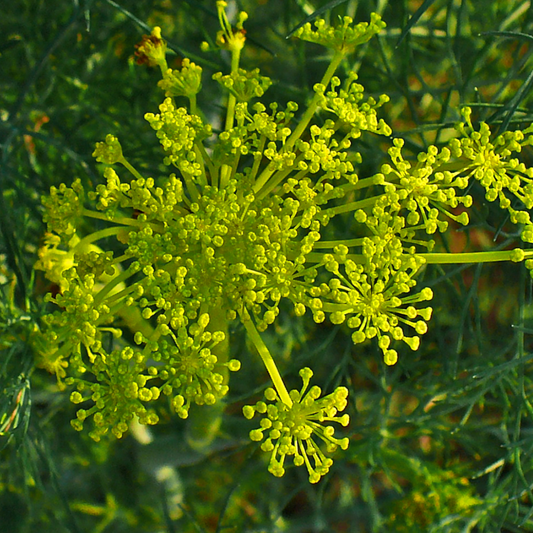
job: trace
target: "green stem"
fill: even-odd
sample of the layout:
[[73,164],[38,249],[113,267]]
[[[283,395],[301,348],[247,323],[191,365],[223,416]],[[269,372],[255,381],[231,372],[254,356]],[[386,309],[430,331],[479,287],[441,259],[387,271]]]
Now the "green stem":
[[163,57],[158,62],[158,66],[160,67],[162,78],[164,78],[167,72],[168,68],[168,64],[165,57]]
[[232,166],[226,165],[230,169],[229,172],[228,176],[225,180],[221,180],[221,188],[222,186],[226,187],[229,180],[232,177],[237,173],[238,168],[241,155],[239,151],[235,156]]
[[379,182],[379,177],[377,180],[375,175],[371,177],[358,180],[355,184],[350,183],[346,183],[338,187],[338,189],[341,189],[347,192],[358,190],[375,185]]
[[211,159],[209,155],[206,151],[202,143],[198,143],[194,146],[199,150],[203,162],[207,166],[211,179],[211,183],[214,187],[216,184],[215,182],[217,178],[217,170],[213,164]]
[[226,188],[229,182],[230,177],[231,175],[232,169],[231,165],[223,164],[221,168],[220,179],[220,186],[219,184],[220,189],[222,189]]
[[200,194],[191,176],[184,172],[182,172],[182,174],[187,190],[189,193],[191,198],[194,202],[198,202],[199,198],[200,198]]
[[[236,98],[234,94],[230,92],[228,100],[225,127],[225,131],[230,131],[233,127],[235,114]],[[221,189],[225,188],[227,185],[231,176],[232,168],[230,165],[223,164],[221,169],[220,186]],[[231,73],[237,72],[239,65],[241,48],[237,47],[232,47],[231,51],[232,55],[231,64]]]
[[[316,252],[311,252],[305,256],[306,263],[314,263],[318,264],[323,263],[324,253]],[[351,260],[358,264],[363,264],[367,258],[361,254],[348,254],[346,257]],[[289,254],[286,256],[290,259],[294,258]]]
[[133,275],[135,273],[128,270],[126,270],[120,274],[107,283],[96,295],[94,299],[94,307],[98,306],[104,299],[113,289]]
[[[482,252],[452,253],[418,253],[414,256],[424,258],[427,264],[471,264],[497,262],[509,261],[518,262],[529,259],[533,259],[533,250],[523,250],[518,248],[513,250]],[[323,263],[324,253],[312,252],[306,255],[306,262],[315,263]],[[361,254],[347,254],[347,258],[358,264],[365,263],[365,257]],[[340,241],[341,244],[346,244],[346,241]]]
[[[143,228],[147,223],[137,219],[125,217],[118,217],[110,218],[106,215],[97,211],[90,210],[83,207],[81,214],[84,216],[113,223],[121,224],[125,226],[131,226],[137,228]],[[150,227],[155,231],[161,232],[165,229],[164,226],[152,223],[148,223]]]
[[115,292],[108,297],[106,301],[106,304],[110,309],[108,316],[112,317],[117,314],[121,307],[126,307],[124,303],[125,298],[129,295],[134,292],[139,284],[138,282],[124,288],[117,292]]
[[[296,128],[287,140],[284,146],[284,150],[287,151],[291,150],[296,142],[301,136],[309,124],[317,108],[322,95],[315,93],[313,99],[305,112],[301,118]],[[331,61],[320,83],[325,87],[328,87],[330,81],[341,62],[344,57],[344,52],[337,51],[333,56]]]
[[[313,99],[305,112],[302,116],[297,126],[285,143],[281,149],[285,152],[290,151],[307,128],[317,108],[322,95],[315,92]],[[334,55],[320,83],[327,87],[336,70],[344,57],[344,53],[337,51]],[[275,171],[268,168],[268,165],[263,171],[256,182],[253,189],[254,193],[256,193],[263,188],[263,187]]]
[[364,238],[360,238],[356,239],[348,239],[332,241],[319,241],[314,244],[314,249],[328,248],[333,250],[334,246],[344,245],[348,247],[360,246],[363,244]]
[[338,311],[344,312],[348,312],[354,308],[353,304],[345,304],[330,302],[324,302],[322,308],[323,311],[328,313],[332,313]]
[[260,141],[260,144],[257,151],[260,155],[259,157],[254,157],[254,161],[251,172],[250,173],[250,177],[253,181],[254,180],[256,176],[259,169],[259,167],[263,158],[263,155],[264,147],[266,143],[266,138],[263,134]]
[[380,195],[367,198],[363,200],[352,202],[331,208],[323,210],[320,214],[329,216],[336,215],[347,212],[354,211],[358,209],[362,209],[373,206],[380,197],[385,195]]
[[[303,159],[303,157],[301,154],[295,161],[293,166],[289,168],[282,171],[278,171],[268,183],[257,195],[257,199],[262,199],[268,194],[286,178],[298,165],[299,161]],[[304,177],[308,172],[308,168],[297,173],[294,177],[298,181]]]
[[[230,92],[228,100],[226,119],[225,126],[225,131],[229,131],[233,127],[235,112],[236,98],[234,94]],[[231,51],[231,73],[237,72],[239,67],[241,49],[237,47],[233,47]]]
[[124,231],[124,227],[116,226],[106,228],[92,233],[84,237],[72,248],[71,252],[74,253],[85,250],[88,245],[94,242],[107,237],[119,234],[119,233]]
[[475,164],[469,159],[460,158],[461,160],[442,164],[434,171],[438,171],[442,172],[446,171],[458,174],[464,171],[468,171],[475,167]]
[[256,348],[270,376],[280,398],[288,407],[292,407],[293,403],[286,388],[284,383],[271,354],[258,332],[250,317],[249,312],[245,309],[240,313],[242,322],[248,334],[249,338]]
[[451,253],[421,253],[416,255],[425,259],[427,264],[447,264],[484,263],[506,261],[513,261],[517,254],[524,253],[523,260],[528,259],[533,257],[533,251],[524,251],[519,248],[514,250],[495,251],[483,252]]
[[188,97],[189,98],[190,106],[190,113],[193,114],[197,114],[196,111],[197,103],[196,98],[196,94],[193,94]]
[[197,160],[201,167],[201,170],[202,174],[199,180],[199,184],[204,187],[208,185],[205,168],[206,165],[201,152],[197,144],[195,144],[194,149],[194,150]]
[[142,175],[123,157],[120,161],[129,171],[132,175],[138,179],[144,179]]

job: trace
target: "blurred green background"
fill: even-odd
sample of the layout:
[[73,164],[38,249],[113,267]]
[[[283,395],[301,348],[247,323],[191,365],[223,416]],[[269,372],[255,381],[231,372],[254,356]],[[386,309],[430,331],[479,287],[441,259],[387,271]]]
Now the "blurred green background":
[[[341,383],[350,387],[350,448],[337,454],[332,471],[316,487],[308,484],[306,473],[292,468],[279,480],[268,473],[262,452],[248,438],[249,424],[241,415],[242,405],[256,400],[268,382],[259,362],[250,355],[242,329],[232,330],[232,352],[247,363],[232,384],[221,433],[207,453],[196,453],[185,445],[186,423],[170,415],[148,433],[141,427],[122,439],[95,443],[69,426],[74,410],[67,393],[58,391],[55,377],[35,368],[28,339],[47,307],[42,300],[50,285],[32,270],[44,233],[40,198],[52,186],[79,178],[90,187],[102,180],[91,153],[108,132],[118,136],[132,165],[149,173],[158,160],[158,142],[142,115],[155,111],[162,98],[156,70],[135,65],[134,45],[157,24],[172,48],[171,67],[187,56],[204,67],[204,88],[198,104],[214,126],[220,121],[223,100],[210,74],[229,69],[225,54],[200,52],[201,41],[213,41],[218,25],[214,0],[60,0],[13,0],[0,7],[0,448],[0,532],[96,532],[506,532],[533,531],[533,451],[531,279],[522,264],[427,267],[420,282],[434,289],[434,318],[418,352],[401,353],[397,366],[386,368],[376,347],[369,344],[355,347],[342,327],[294,320],[287,309],[265,336],[290,386],[298,385],[297,369],[311,365],[324,391]],[[229,3],[229,13],[245,10],[248,43],[242,58],[243,68],[258,68],[276,82],[264,97],[269,101],[305,103],[327,64],[327,51],[287,37],[299,24],[318,15],[332,22],[347,14],[362,22],[374,11],[381,14],[388,27],[340,67],[345,72],[355,70],[368,95],[388,94],[392,99],[381,112],[412,153],[450,138],[462,104],[473,107],[475,120],[486,120],[496,132],[531,124],[533,12],[530,1],[498,0],[359,0],[245,0]],[[449,232],[437,245],[453,251],[484,250],[519,242],[515,228],[474,189],[477,205],[468,228]],[[359,176],[373,175],[383,161],[390,142],[366,137],[356,146],[364,157]],[[524,163],[531,164],[531,154],[523,153]]]

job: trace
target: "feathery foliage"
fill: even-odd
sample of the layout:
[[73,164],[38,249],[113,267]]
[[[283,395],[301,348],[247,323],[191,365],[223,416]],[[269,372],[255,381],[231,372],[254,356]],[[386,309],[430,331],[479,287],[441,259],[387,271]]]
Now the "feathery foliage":
[[[16,532],[44,526],[47,514],[69,531],[208,529],[230,527],[240,530],[343,530],[347,524],[362,531],[533,531],[531,505],[529,324],[533,189],[530,145],[528,8],[525,2],[493,2],[489,9],[470,2],[412,2],[250,3],[202,3],[139,2],[133,7],[111,1],[45,9],[41,1],[23,1],[39,33],[8,11],[4,24],[12,24],[0,53],[8,68],[2,99],[0,327],[2,397],[0,423],[3,452],[0,517]],[[134,456],[117,476],[116,456]],[[21,69],[25,56],[33,68]]]

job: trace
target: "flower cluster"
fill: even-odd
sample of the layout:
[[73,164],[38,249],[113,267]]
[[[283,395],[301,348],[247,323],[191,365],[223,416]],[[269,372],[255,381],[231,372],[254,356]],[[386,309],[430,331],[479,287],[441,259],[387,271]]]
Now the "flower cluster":
[[[105,182],[86,192],[80,181],[54,188],[43,200],[48,233],[36,267],[59,286],[59,293],[49,298],[58,308],[47,316],[35,340],[39,365],[56,373],[60,383],[76,387],[71,397],[75,404],[93,403],[79,410],[73,425],[78,430],[91,415],[95,440],[110,430],[119,438],[135,416],[146,424],[156,424],[159,405],[165,400],[180,418],[187,418],[192,405],[213,405],[229,392],[229,371],[237,371],[242,363],[229,357],[228,325],[240,319],[274,383],[265,393],[267,401],[245,408],[245,416],[266,415],[251,439],[263,440],[262,449],[271,453],[270,472],[282,476],[285,456],[293,456],[295,466],[305,465],[314,483],[332,466],[328,453],[348,445],[347,438],[335,439],[331,422],[348,423],[348,415],[336,416],[347,406],[347,389],[340,387],[323,398],[317,385],[307,390],[312,371],[302,369],[303,389],[288,392],[260,333],[276,321],[282,300],[290,300],[295,314],[348,327],[355,345],[375,339],[388,366],[396,363],[401,347],[417,350],[433,310],[420,305],[434,297],[430,288],[417,288],[416,277],[427,263],[451,260],[431,252],[435,243],[427,235],[446,231],[450,220],[466,225],[472,197],[463,193],[476,180],[486,189],[489,201],[498,198],[515,222],[526,225],[521,238],[533,242],[533,228],[526,210],[533,206],[533,171],[509,156],[531,142],[530,130],[503,134],[491,142],[487,125],[476,131],[469,118],[457,127],[460,137],[441,147],[431,146],[412,161],[402,155],[403,142],[396,138],[388,152],[389,159],[374,176],[359,178],[357,171],[362,159],[355,149],[362,135],[392,136],[392,129],[377,114],[389,97],[366,98],[354,72],[343,82],[334,74],[345,56],[385,26],[377,14],[367,23],[355,25],[346,17],[336,29],[320,21],[300,29],[296,36],[334,49],[331,62],[305,110],[295,103],[263,105],[259,100],[272,83],[257,70],[241,69],[239,59],[244,44],[243,13],[234,29],[226,17],[224,1],[218,1],[221,28],[216,43],[231,53],[231,72],[213,74],[228,98],[223,130],[216,134],[199,109],[203,69],[185,58],[180,69],[169,69],[165,57],[166,45],[158,28],[137,47],[141,61],[160,68],[162,78],[158,85],[166,95],[157,112],[144,115],[162,145],[165,173],[145,177],[129,163],[116,136],[110,135],[96,146],[93,156],[103,165]],[[517,251],[478,257],[472,254],[462,260],[530,260],[530,252]],[[334,217],[341,217],[354,238],[336,238]],[[174,97],[186,97],[189,106],[179,106]],[[318,446],[316,438],[325,443],[325,451]]]
[[[352,259],[347,259],[347,248],[339,246],[335,255],[327,254],[324,258],[326,262],[326,269],[335,274],[327,286],[322,287],[322,295],[329,301],[323,306],[330,313],[330,320],[335,324],[347,323],[348,327],[355,330],[351,337],[355,345],[376,337],[380,348],[383,352],[386,364],[394,365],[398,358],[397,351],[390,348],[392,340],[405,342],[412,350],[417,350],[420,344],[419,335],[427,332],[427,321],[431,320],[432,308],[416,308],[414,304],[432,299],[433,295],[431,289],[427,287],[417,294],[409,294],[416,283],[413,277],[421,263],[414,258],[410,261],[403,261],[399,270],[392,267],[379,270],[380,275],[374,277],[363,264],[356,264]],[[412,337],[406,336],[402,326],[409,326],[418,334]],[[343,260],[343,270],[336,258]]]
[[533,242],[533,225],[528,210],[533,209],[533,168],[528,167],[516,157],[512,156],[521,152],[523,148],[533,144],[533,125],[523,130],[507,131],[492,139],[490,127],[485,123],[480,123],[479,130],[474,129],[471,119],[471,109],[467,107],[462,110],[465,122],[458,124],[457,128],[463,137],[451,141],[450,148],[455,157],[464,161],[461,170],[455,171],[457,175],[464,176],[467,180],[473,178],[479,182],[485,190],[485,198],[490,202],[498,200],[501,208],[508,210],[512,223],[523,225],[522,240],[529,243]]
[[[159,378],[163,384],[159,389],[165,396],[172,396],[172,407],[181,418],[187,418],[190,406],[192,402],[198,405],[212,405],[228,392],[228,385],[224,383],[224,377],[221,373],[225,367],[232,371],[238,371],[240,367],[240,361],[234,359],[217,366],[218,360],[212,349],[226,339],[223,331],[210,332],[205,330],[209,323],[209,315],[205,313],[199,316],[198,322],[192,324],[187,332],[186,327],[178,328],[175,334],[170,328],[163,328],[163,332],[168,334],[158,343],[158,350],[151,353],[155,365],[148,367],[148,373],[154,378]],[[142,343],[142,339],[139,335],[135,342]]]
[[[287,456],[292,457],[295,466],[305,465],[309,474],[309,481],[316,484],[324,474],[328,473],[333,461],[325,455],[315,440],[318,439],[324,443],[328,453],[334,453],[338,448],[347,449],[349,442],[347,437],[340,439],[334,437],[334,426],[323,424],[334,422],[346,426],[349,422],[349,415],[337,416],[338,412],[343,411],[347,404],[348,390],[344,387],[339,387],[332,393],[321,398],[322,390],[316,385],[307,390],[313,373],[310,368],[304,368],[299,372],[303,382],[301,390],[293,390],[289,393],[290,403],[286,404],[272,387],[265,390],[265,398],[270,404],[260,400],[253,406],[248,405],[243,408],[244,417],[251,419],[257,414],[266,416],[260,421],[260,428],[250,431],[250,438],[254,441],[264,441],[261,445],[262,450],[271,454],[268,469],[274,476],[281,477],[285,473],[284,464]],[[265,440],[265,432],[268,436]]]
[[328,26],[323,19],[317,19],[314,24],[317,30],[313,30],[311,24],[307,23],[296,32],[295,36],[301,39],[321,45],[346,54],[353,52],[356,47],[368,41],[374,35],[380,32],[386,25],[377,14],[372,13],[370,23],[360,23],[354,26],[352,17],[344,16],[341,24],[336,27]]
[[[140,423],[154,425],[160,420],[152,409],[147,409],[144,404],[159,398],[159,388],[146,386],[149,377],[144,374],[146,356],[128,346],[120,350],[114,350],[110,353],[101,353],[93,354],[93,363],[79,368],[82,377],[67,378],[67,384],[75,384],[77,390],[71,393],[71,401],[75,404],[79,404],[89,401],[93,404],[89,409],[80,408],[76,414],[76,418],[72,422],[72,426],[80,432],[87,417],[93,416],[94,427],[90,434],[93,439],[97,441],[111,429],[114,435],[119,439],[128,429],[129,424],[136,415]],[[96,381],[86,379],[86,372],[92,374]]]

